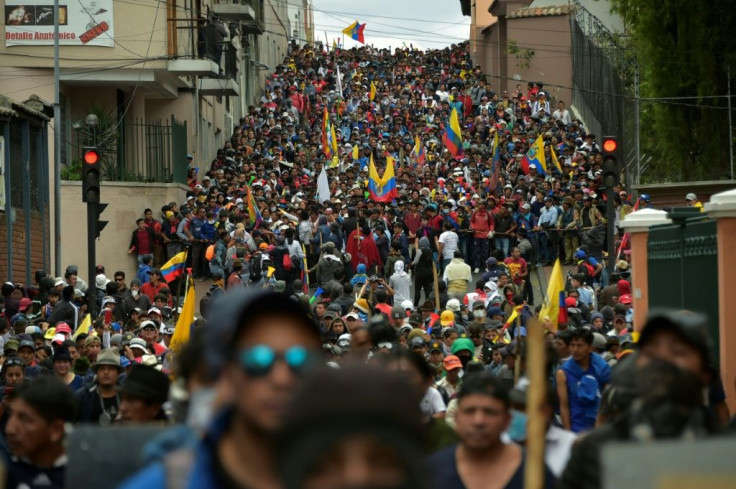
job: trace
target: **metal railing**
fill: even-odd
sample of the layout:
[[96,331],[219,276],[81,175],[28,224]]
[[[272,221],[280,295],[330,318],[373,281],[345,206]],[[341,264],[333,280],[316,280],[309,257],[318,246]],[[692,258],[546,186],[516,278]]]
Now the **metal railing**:
[[157,182],[167,182],[186,183],[187,164],[186,160],[187,142],[186,122],[178,122],[172,115],[170,119],[143,120],[138,119],[125,123],[122,131],[120,144],[121,152],[121,157],[117,165],[117,179],[124,181]]

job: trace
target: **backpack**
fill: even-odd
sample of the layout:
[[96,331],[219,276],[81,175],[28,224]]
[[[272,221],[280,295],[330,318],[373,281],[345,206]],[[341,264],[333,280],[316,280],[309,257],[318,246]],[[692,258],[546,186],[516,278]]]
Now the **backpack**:
[[595,274],[595,268],[590,264],[586,261],[582,261],[578,266],[575,272],[582,275],[586,278],[582,281],[586,285],[591,285],[593,281]]
[[259,281],[262,277],[263,272],[261,262],[262,252],[257,252],[252,254],[250,259],[249,266],[250,278],[252,282]]
[[294,268],[293,263],[291,257],[288,252],[283,255],[282,266],[284,271],[288,272],[292,270]]

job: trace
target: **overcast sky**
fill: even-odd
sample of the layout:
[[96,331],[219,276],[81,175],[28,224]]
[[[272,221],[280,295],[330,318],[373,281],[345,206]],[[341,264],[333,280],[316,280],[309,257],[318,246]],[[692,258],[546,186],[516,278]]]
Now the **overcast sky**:
[[[331,47],[333,38],[342,35],[342,30],[357,20],[362,24],[367,23],[364,34],[366,44],[382,48],[401,46],[403,42],[424,49],[431,48],[436,49],[466,40],[469,34],[470,17],[462,16],[459,0],[452,0],[313,0],[315,35],[316,39],[324,41],[326,34]],[[345,46],[348,48],[361,45],[356,41],[345,38]]]

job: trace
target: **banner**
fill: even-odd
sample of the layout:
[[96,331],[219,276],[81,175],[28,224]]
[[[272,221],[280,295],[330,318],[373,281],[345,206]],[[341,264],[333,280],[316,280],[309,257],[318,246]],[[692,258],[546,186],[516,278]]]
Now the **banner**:
[[[59,7],[59,36],[61,45],[114,47],[113,17],[113,0],[61,0]],[[54,45],[54,15],[53,0],[5,0],[4,5],[5,47],[25,45]]]

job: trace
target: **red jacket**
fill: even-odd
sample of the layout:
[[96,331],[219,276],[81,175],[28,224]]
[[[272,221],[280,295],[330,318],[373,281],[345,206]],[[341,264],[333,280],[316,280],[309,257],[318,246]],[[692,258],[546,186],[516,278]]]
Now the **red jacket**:
[[493,219],[491,214],[486,210],[482,211],[477,210],[472,213],[470,223],[470,227],[474,232],[474,238],[483,238],[488,235],[489,231],[493,230]]

